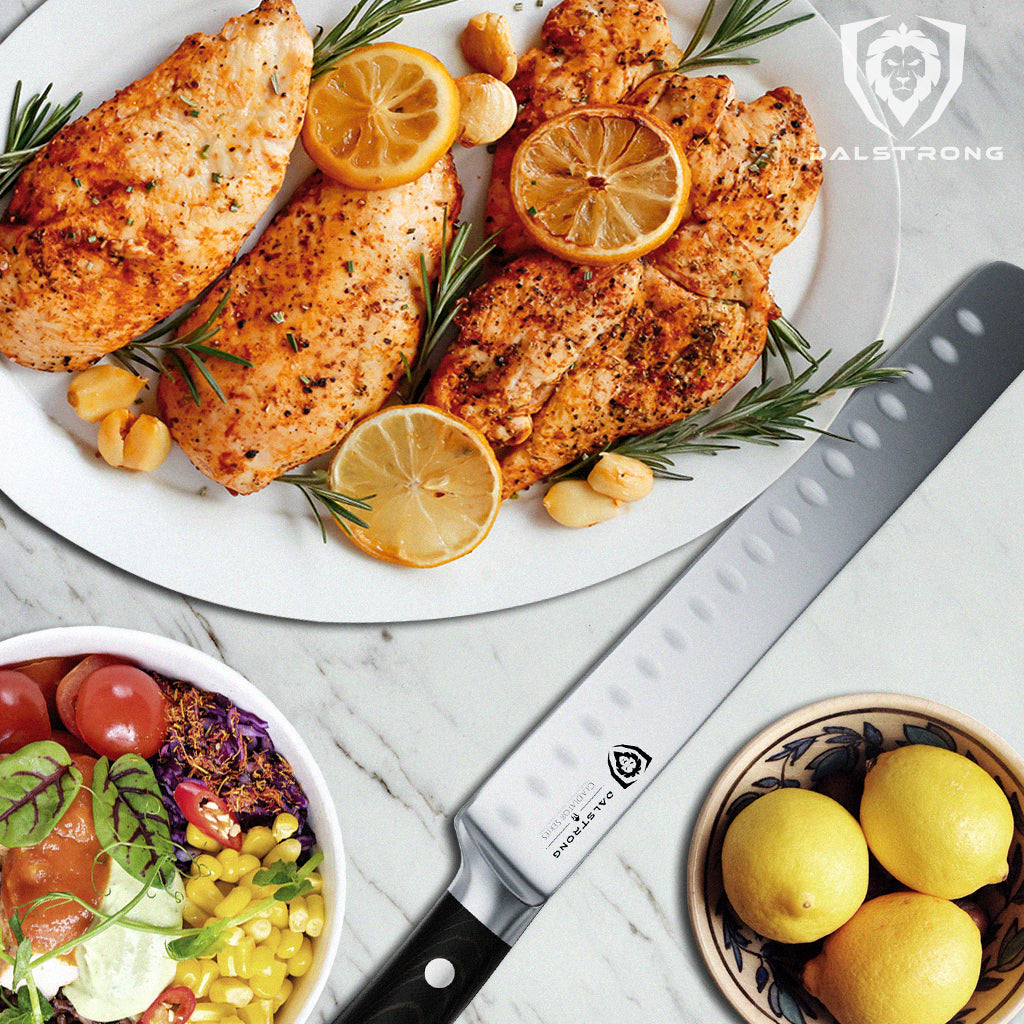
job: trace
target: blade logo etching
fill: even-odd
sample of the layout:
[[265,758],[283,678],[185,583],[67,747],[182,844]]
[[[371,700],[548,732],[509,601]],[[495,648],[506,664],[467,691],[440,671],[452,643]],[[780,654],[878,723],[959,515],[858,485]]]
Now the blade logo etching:
[[651,760],[650,756],[640,748],[632,745],[622,744],[615,746],[608,754],[608,766],[612,776],[622,788],[627,788],[639,779],[647,769]]

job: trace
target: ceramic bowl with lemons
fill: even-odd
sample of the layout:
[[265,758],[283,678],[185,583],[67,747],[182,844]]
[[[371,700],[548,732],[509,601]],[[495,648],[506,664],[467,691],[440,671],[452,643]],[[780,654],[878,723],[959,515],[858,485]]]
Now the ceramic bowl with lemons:
[[[340,943],[345,897],[344,855],[340,827],[332,798],[324,776],[305,743],[283,713],[254,685],[222,662],[187,645],[156,635],[132,630],[97,626],[81,626],[49,629],[0,640],[0,666],[8,667],[52,659],[78,659],[91,654],[103,654],[169,680],[181,680],[199,689],[223,695],[238,708],[263,721],[274,749],[287,761],[308,802],[308,822],[323,860],[317,869],[321,877],[324,918],[321,930],[310,941],[312,960],[288,980],[288,997],[272,1015],[273,1024],[300,1024],[310,1018],[323,991]],[[204,992],[199,995],[200,1004],[213,1006],[211,994]]]
[[[857,815],[865,768],[883,753],[916,744],[961,754],[985,770],[1005,795],[1012,817],[1006,877],[971,894],[971,912],[977,916],[981,933],[981,973],[971,997],[952,1019],[960,1024],[1008,1021],[1024,1003],[1024,761],[1008,744],[984,725],[951,708],[913,696],[870,692],[833,698],[803,708],[784,717],[757,735],[733,758],[711,788],[695,823],[687,863],[687,905],[696,942],[715,982],[736,1011],[751,1023],[836,1024],[828,1008],[809,994],[802,981],[806,964],[821,953],[822,941],[791,944],[764,937],[743,921],[726,896],[723,880],[723,841],[731,823],[761,796],[792,789],[815,790],[834,798]],[[873,855],[868,899],[889,889],[906,889],[881,870]],[[878,992],[878,1003],[885,1003],[886,994]]]

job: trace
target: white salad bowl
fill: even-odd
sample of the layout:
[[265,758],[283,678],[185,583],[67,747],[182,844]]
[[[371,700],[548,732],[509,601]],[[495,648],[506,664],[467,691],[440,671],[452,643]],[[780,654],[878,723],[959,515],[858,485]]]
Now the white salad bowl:
[[66,657],[96,653],[112,654],[166,677],[183,680],[199,688],[222,693],[240,707],[266,720],[273,745],[288,760],[309,801],[309,820],[324,858],[321,868],[326,915],[325,929],[315,942],[313,963],[306,975],[296,979],[292,995],[275,1016],[275,1024],[301,1024],[311,1017],[336,958],[341,937],[345,898],[344,855],[340,825],[328,785],[313,756],[288,719],[259,689],[225,664],[185,644],[157,635],[128,629],[98,626],[76,626],[47,629],[0,640],[0,666],[47,657]]

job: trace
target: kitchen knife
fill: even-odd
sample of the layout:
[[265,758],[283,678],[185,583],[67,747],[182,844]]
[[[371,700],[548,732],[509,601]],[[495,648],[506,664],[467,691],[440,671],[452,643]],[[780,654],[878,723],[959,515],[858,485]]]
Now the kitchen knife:
[[829,430],[840,438],[821,436],[787,471],[735,517],[514,750],[454,817],[462,864],[449,889],[384,968],[335,1019],[334,1024],[442,1024],[455,1020],[543,905],[695,731],[830,580],[914,490],[1024,368],[1024,269],[995,262],[968,278],[886,361],[908,371],[901,379],[863,388],[848,400]]

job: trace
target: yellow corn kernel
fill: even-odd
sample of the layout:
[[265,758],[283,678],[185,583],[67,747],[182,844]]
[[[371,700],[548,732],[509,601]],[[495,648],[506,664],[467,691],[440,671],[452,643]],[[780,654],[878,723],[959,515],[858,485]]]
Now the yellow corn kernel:
[[223,1024],[225,1017],[234,1015],[234,1009],[231,1005],[207,1000],[197,1001],[196,1006],[190,1018],[190,1022],[198,1022],[198,1024]]
[[209,991],[210,983],[220,976],[215,961],[211,959],[192,959],[178,962],[174,979],[176,983],[185,985],[191,989],[198,999],[206,997]]
[[233,942],[230,936],[225,944],[216,954],[217,964],[222,976],[226,975],[247,980],[251,974],[252,966],[252,958],[255,947],[255,943],[252,937],[246,935],[239,927],[237,931],[242,939]]
[[191,846],[205,852],[215,853],[221,849],[221,845],[218,841],[202,832],[197,826],[190,822],[186,825],[186,842]]
[[242,1007],[251,1002],[254,997],[253,990],[246,984],[237,978],[221,978],[214,979],[210,986],[210,1000],[229,1004],[233,1007]]
[[315,893],[321,893],[323,886],[323,879],[321,874],[316,871],[312,871],[306,876],[306,880],[310,883],[310,892]]
[[199,906],[187,898],[182,905],[182,916],[185,923],[192,927],[197,928],[201,927],[209,920],[210,915]]
[[238,1015],[245,1024],[273,1024],[273,1009],[269,998],[255,998],[247,1006],[239,1008]]
[[257,998],[272,999],[279,994],[286,981],[287,975],[287,964],[283,961],[271,956],[268,962],[259,967],[251,976],[249,983]]
[[283,930],[277,947],[274,954],[281,960],[287,961],[297,954],[300,948],[303,937],[300,933],[287,930]]
[[263,866],[268,866],[279,861],[296,862],[301,852],[301,845],[298,839],[292,838],[286,838],[275,845],[263,859]]
[[281,939],[282,933],[281,929],[271,926],[270,931],[266,938],[259,941],[259,948],[264,949],[268,949],[275,954]]
[[241,876],[241,872],[239,869],[239,852],[230,848],[224,848],[217,853],[216,857],[221,867],[221,880],[231,883],[237,882]]
[[[230,1012],[221,1019],[220,1024],[244,1024],[237,1012]],[[229,1010],[233,1011],[237,1011],[237,1008],[231,1007],[230,1004],[225,1004],[229,1006]]]
[[244,873],[239,880],[239,885],[244,885],[250,888],[255,896],[261,899],[267,896],[273,895],[278,887],[277,885],[259,885],[255,883],[255,876],[258,871],[262,870],[262,866],[258,864],[255,868]]
[[130,406],[146,384],[146,380],[123,368],[108,364],[90,366],[75,376],[67,389],[67,400],[79,417],[90,423],[97,423],[112,411]]
[[277,902],[271,905],[268,916],[268,919],[273,927],[280,930],[285,930],[288,926],[288,909],[286,904],[282,902]]
[[285,978],[281,988],[276,995],[270,997],[273,1011],[276,1013],[287,1000],[290,996],[294,988],[294,984],[289,978]]
[[313,955],[312,944],[308,937],[303,937],[298,951],[287,962],[288,974],[293,977],[301,977],[307,973],[312,963]]
[[296,932],[304,932],[308,918],[308,913],[306,900],[304,896],[299,895],[293,898],[289,905],[289,930]]
[[277,815],[274,820],[272,826],[272,833],[275,840],[279,842],[292,836],[298,831],[299,825],[297,818],[292,814],[288,812],[282,812]]
[[309,936],[314,938],[319,936],[322,932],[325,924],[325,908],[322,896],[314,892],[306,895],[307,919],[304,931]]
[[186,899],[205,912],[212,915],[224,896],[213,879],[203,876],[191,877],[185,881],[185,891]]
[[216,881],[222,878],[222,867],[219,860],[214,856],[209,853],[201,853],[194,859],[191,869],[192,876],[203,876],[208,877]]
[[250,853],[261,859],[276,845],[276,840],[270,827],[264,826],[254,826],[244,834],[241,850],[242,853]]
[[252,901],[252,891],[243,885],[236,885],[214,908],[214,916],[221,919],[233,917],[241,913]]
[[259,944],[265,942],[270,936],[274,929],[266,917],[256,916],[243,923],[242,927],[246,934],[252,937],[257,944],[257,949],[261,948]]

